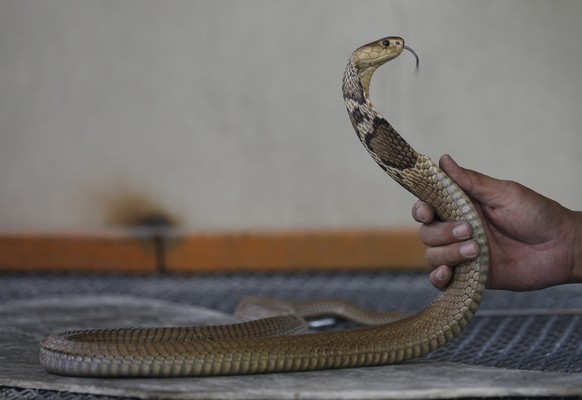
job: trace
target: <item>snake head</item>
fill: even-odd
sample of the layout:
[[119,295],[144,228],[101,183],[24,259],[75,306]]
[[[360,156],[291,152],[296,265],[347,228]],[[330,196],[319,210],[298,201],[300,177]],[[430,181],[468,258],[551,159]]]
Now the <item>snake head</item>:
[[364,45],[355,50],[352,55],[352,59],[357,68],[360,80],[366,96],[368,95],[370,81],[373,74],[378,67],[399,56],[403,50],[408,50],[416,57],[416,67],[418,70],[419,62],[419,57],[410,47],[406,46],[403,38],[395,36],[389,36]]
[[399,56],[405,48],[404,39],[396,36],[389,36],[364,45],[355,50],[353,56],[356,63],[360,70],[365,70],[370,68],[374,69]]

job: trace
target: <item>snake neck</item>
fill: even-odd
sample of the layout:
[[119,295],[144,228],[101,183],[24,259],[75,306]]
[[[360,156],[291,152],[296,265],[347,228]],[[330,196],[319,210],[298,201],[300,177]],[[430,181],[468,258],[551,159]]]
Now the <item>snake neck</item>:
[[380,167],[399,183],[403,184],[402,171],[414,167],[420,155],[407,143],[381,114],[376,110],[369,97],[369,87],[372,76],[376,68],[360,69],[353,55],[348,62],[343,79],[343,96],[351,122],[361,142]]

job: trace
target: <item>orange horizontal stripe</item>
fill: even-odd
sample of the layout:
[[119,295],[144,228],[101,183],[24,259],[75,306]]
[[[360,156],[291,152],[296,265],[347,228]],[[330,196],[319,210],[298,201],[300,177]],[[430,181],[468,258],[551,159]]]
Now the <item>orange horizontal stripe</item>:
[[425,247],[419,242],[417,231],[349,230],[331,231],[265,232],[170,235],[164,238],[166,242],[164,259],[166,271],[176,272],[270,271],[343,270],[398,268],[417,268],[425,266],[424,255]]
[[101,230],[86,232],[0,232],[0,271],[17,272],[33,271],[46,272],[144,273],[167,272],[175,273],[313,271],[399,269],[425,269],[424,249],[415,230],[318,230],[270,232],[238,232],[189,233],[176,230],[128,230]]
[[85,272],[108,273],[151,273],[157,271],[157,263],[155,243],[150,234],[131,231],[113,231],[75,232],[36,232],[0,233],[0,270],[14,272]]

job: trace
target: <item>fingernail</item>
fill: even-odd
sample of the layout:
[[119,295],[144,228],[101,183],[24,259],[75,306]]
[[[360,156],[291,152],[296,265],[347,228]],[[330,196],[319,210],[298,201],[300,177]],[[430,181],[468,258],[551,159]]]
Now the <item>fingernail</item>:
[[461,246],[460,251],[461,255],[468,258],[472,258],[476,256],[478,252],[477,247],[475,243],[471,241],[471,242],[466,243]]
[[442,281],[446,279],[446,275],[443,269],[444,268],[438,268],[435,272],[435,276],[438,280]]
[[469,229],[466,223],[460,223],[453,228],[452,232],[454,236],[460,239],[465,239],[469,237]]
[[426,220],[426,218],[424,214],[421,209],[422,208],[418,208],[416,211],[416,214],[417,218],[419,221],[424,223]]

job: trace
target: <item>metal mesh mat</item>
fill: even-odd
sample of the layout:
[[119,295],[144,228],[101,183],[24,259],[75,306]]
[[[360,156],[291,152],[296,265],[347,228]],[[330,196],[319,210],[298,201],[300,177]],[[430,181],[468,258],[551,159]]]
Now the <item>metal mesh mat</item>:
[[[63,400],[103,400],[112,399],[112,397],[108,396],[75,393],[69,392],[62,392],[47,390],[28,389],[4,387],[0,387],[0,399],[15,400],[29,399],[48,400],[56,399]],[[133,398],[124,397],[124,399],[129,400]]]
[[[103,400],[112,399],[112,397],[106,396],[73,393],[67,392],[61,392],[46,390],[40,390],[0,387],[0,398],[10,400],[32,399],[47,400]],[[544,397],[523,397],[497,397],[496,400],[546,400],[573,400],[580,399],[580,397]],[[466,400],[481,399],[483,398],[459,398],[456,400]],[[124,397],[124,399],[129,400],[134,399],[132,398]]]
[[[252,294],[285,298],[307,299],[326,298],[345,298],[370,309],[383,310],[396,309],[406,311],[416,311],[434,299],[439,292],[429,284],[426,273],[377,273],[265,274],[242,274],[193,276],[171,275],[126,276],[98,275],[0,275],[0,303],[46,296],[84,294],[104,294],[129,295],[196,305],[231,313],[241,296]],[[554,310],[582,310],[582,285],[566,285],[533,292],[487,291],[480,310],[516,310],[531,309]]]
[[533,315],[478,317],[474,319],[470,325],[457,339],[427,356],[430,359],[456,362],[504,368],[549,371],[558,372],[582,372],[582,314],[573,314],[569,315]]
[[[438,292],[429,285],[426,273],[326,273],[320,274],[247,274],[192,276],[131,276],[5,275],[0,278],[0,303],[45,296],[83,294],[113,294],[130,295],[202,306],[230,313],[240,298],[249,294],[298,299],[345,298],[373,310],[391,310],[416,311],[432,301]],[[463,332],[452,342],[426,357],[430,359],[504,368],[560,372],[582,372],[582,285],[566,285],[539,291],[522,293],[499,291],[488,291],[477,315]],[[63,393],[47,391],[34,391],[12,388],[0,388],[0,398],[68,398]],[[101,398],[96,395],[83,398]]]

